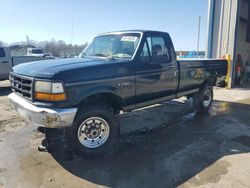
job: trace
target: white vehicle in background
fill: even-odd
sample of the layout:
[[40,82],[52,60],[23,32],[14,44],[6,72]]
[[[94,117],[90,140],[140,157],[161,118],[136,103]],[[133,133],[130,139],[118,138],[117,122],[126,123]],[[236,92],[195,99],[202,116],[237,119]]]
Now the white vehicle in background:
[[31,56],[42,57],[45,55],[43,50],[40,48],[28,48],[27,51],[27,56]]
[[14,56],[12,57],[10,53],[9,48],[5,47],[0,47],[0,81],[3,80],[5,80],[9,78],[9,74],[11,70],[12,67],[19,64],[34,61],[36,61],[49,59],[48,57],[36,56]]
[[55,57],[50,53],[44,53],[44,57],[51,58],[49,59],[54,59]]

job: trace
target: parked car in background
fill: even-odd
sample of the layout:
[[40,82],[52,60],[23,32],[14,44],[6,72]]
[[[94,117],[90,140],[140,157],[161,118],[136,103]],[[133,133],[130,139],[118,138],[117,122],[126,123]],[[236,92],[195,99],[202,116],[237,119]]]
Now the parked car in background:
[[65,137],[70,148],[79,152],[85,156],[93,156],[108,153],[115,148],[119,134],[119,123],[116,117],[120,111],[128,112],[135,109],[184,96],[193,97],[193,101],[194,109],[199,113],[204,113],[208,111],[212,104],[213,100],[213,88],[217,79],[227,74],[227,61],[218,59],[208,60],[210,59],[180,60],[176,60],[176,55],[172,41],[168,33],[155,31],[134,30],[132,31],[123,31],[106,33],[95,37],[92,43],[86,47],[80,57],[76,58],[61,59],[51,60],[42,62],[33,62],[13,67],[10,78],[13,92],[9,95],[10,101],[24,119],[36,125],[51,128],[62,128],[67,127],[65,130]]
[[55,57],[50,53],[44,53],[44,56],[42,57],[46,57],[50,59],[54,59]]
[[5,47],[0,47],[0,80],[5,80],[9,78],[9,74],[10,72],[12,67],[19,64],[23,63],[27,63],[27,62],[43,60],[49,59],[50,58],[39,56],[14,56],[12,57],[10,53],[9,48]]
[[39,48],[28,48],[27,51],[27,56],[31,56],[42,57],[45,55],[43,49]]

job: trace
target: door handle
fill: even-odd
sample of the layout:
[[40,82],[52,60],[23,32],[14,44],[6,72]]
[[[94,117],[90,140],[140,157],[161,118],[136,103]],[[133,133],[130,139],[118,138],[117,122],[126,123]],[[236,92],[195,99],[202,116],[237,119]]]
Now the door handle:
[[3,61],[0,63],[10,63],[7,61]]

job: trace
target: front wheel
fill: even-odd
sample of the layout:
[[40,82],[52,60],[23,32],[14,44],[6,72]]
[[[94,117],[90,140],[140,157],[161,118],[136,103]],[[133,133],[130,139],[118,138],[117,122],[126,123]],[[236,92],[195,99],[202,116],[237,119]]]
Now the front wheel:
[[87,105],[80,109],[77,114],[76,118],[72,127],[66,129],[65,133],[65,137],[69,147],[69,149],[78,151],[85,157],[89,157],[111,153],[115,148],[119,135],[119,126],[116,118],[112,109],[105,105],[97,104]]
[[213,100],[213,87],[207,84],[205,84],[200,90],[199,92],[194,94],[193,97],[193,105],[195,110],[199,113],[207,113],[210,108],[212,104]]

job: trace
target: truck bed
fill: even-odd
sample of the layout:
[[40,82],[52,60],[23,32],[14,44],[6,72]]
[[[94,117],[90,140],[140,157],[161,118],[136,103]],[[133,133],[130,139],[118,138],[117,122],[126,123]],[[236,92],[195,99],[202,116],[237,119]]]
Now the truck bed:
[[209,59],[180,59],[182,60],[178,60],[179,78],[178,90],[178,96],[183,95],[183,92],[197,89],[203,83],[205,79],[212,75],[216,75],[218,79],[219,78],[226,75],[227,73],[227,60]]

